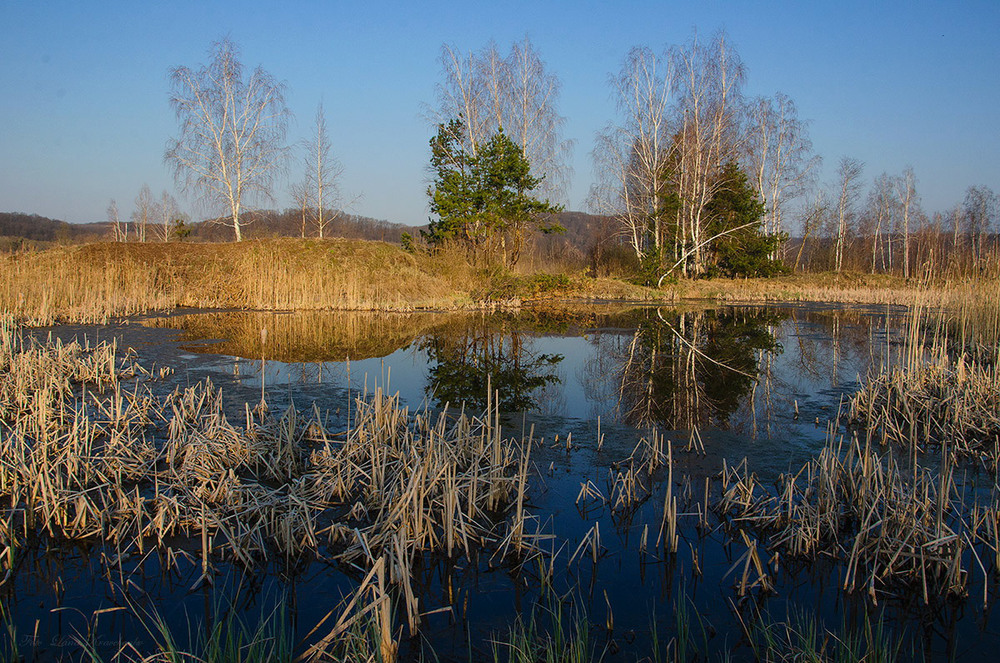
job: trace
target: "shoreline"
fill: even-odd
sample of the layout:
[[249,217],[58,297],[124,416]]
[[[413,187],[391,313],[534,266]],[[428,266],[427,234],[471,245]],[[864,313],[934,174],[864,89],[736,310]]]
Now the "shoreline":
[[674,305],[683,302],[702,301],[723,304],[795,303],[800,302],[884,305],[950,305],[976,299],[984,288],[1000,288],[996,275],[951,281],[943,277],[924,281],[884,275],[817,273],[766,278],[679,280],[658,289],[607,277],[595,278],[580,270],[574,273],[521,273],[469,265],[458,253],[413,254],[388,243],[337,238],[324,240],[277,239],[218,244],[182,243],[139,244],[97,243],[0,256],[0,312],[30,327],[61,323],[103,323],[140,314],[166,314],[178,308],[276,311],[485,311],[523,308],[551,302],[582,304],[601,303]]

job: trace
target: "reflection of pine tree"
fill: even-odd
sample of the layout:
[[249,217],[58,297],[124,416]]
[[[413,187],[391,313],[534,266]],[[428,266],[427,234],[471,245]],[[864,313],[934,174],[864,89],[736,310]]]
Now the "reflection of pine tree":
[[563,360],[562,355],[532,352],[530,343],[525,342],[524,334],[505,322],[495,327],[485,322],[442,331],[427,337],[421,346],[430,359],[428,394],[439,405],[464,403],[477,408],[485,407],[488,397],[488,388],[498,392],[501,409],[508,412],[529,410],[537,407],[535,390],[560,381],[554,367]]

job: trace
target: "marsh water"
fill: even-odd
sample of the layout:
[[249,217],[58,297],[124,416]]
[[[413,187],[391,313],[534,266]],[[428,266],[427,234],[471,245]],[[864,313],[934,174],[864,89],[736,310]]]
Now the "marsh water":
[[[653,550],[669,474],[661,469],[642,488],[646,495],[633,509],[613,509],[609,501],[580,497],[586,484],[609,498],[612,471],[652,434],[671,441],[673,491],[696,505],[706,478],[744,460],[765,486],[798,469],[842,429],[831,423],[867,374],[894,360],[904,311],[891,307],[789,306],[696,306],[669,308],[611,305],[538,307],[515,312],[397,313],[180,311],[101,327],[59,327],[34,333],[116,340],[120,348],[133,348],[140,363],[162,377],[149,387],[163,394],[208,378],[222,390],[227,413],[235,422],[263,400],[271,413],[292,407],[317,413],[332,431],[348,426],[352,400],[379,388],[397,393],[411,412],[424,408],[481,411],[491,392],[498,396],[506,436],[532,435],[537,442],[528,502],[551,551],[543,563],[555,571],[545,588],[538,568],[497,565],[488,560],[418,558],[414,572],[426,617],[420,634],[403,644],[409,655],[429,647],[440,661],[489,658],[489,641],[549,593],[572,598],[591,625],[605,660],[635,660],[656,637],[664,644],[677,634],[680,609],[706,652],[751,659],[739,622],[755,611],[779,620],[804,614],[835,630],[875,622],[906,638],[908,656],[947,659],[990,651],[1000,643],[994,614],[972,600],[924,605],[914,596],[845,595],[836,565],[774,559],[775,591],[737,596],[735,564],[742,552],[719,527],[705,532],[694,514],[682,514],[679,552],[669,555]],[[190,574],[161,568],[156,555],[135,556],[126,566],[108,567],[97,544],[38,549],[3,585],[19,637],[40,660],[79,653],[81,636],[111,654],[124,636],[148,648],[157,640],[118,609],[134,600],[156,605],[161,619],[183,631],[230,605],[253,618],[285,605],[299,641],[352,591],[359,573],[320,558],[291,564],[276,560],[259,569],[223,568],[213,587],[196,586],[199,565],[192,561]],[[602,536],[598,554],[575,554],[596,523]]]

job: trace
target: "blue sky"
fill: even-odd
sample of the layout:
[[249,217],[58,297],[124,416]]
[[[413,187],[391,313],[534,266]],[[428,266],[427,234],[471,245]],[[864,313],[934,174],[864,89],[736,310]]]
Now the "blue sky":
[[[445,42],[463,51],[478,50],[493,38],[503,50],[526,35],[563,85],[560,111],[567,119],[563,136],[575,141],[569,209],[582,209],[592,178],[590,156],[595,132],[615,117],[606,82],[631,46],[644,45],[657,49],[724,28],[748,69],[746,94],[789,94],[809,124],[815,150],[824,158],[823,177],[832,180],[837,161],[845,155],[863,160],[868,181],[884,171],[895,174],[912,164],[925,209],[936,212],[960,202],[968,185],[984,184],[1000,192],[1000,4],[995,0],[960,2],[841,1],[837,2],[628,2],[548,1],[492,3],[398,2],[175,2],[165,3],[0,0],[0,211],[24,211],[76,222],[104,220],[108,201],[114,197],[127,217],[142,184],[175,192],[171,176],[162,159],[164,145],[178,128],[167,102],[170,67],[205,63],[210,43],[227,34],[240,45],[247,66],[261,65],[289,86],[287,101],[296,118],[289,138],[296,141],[310,131],[318,102],[323,102],[334,153],[344,165],[343,195],[355,200],[351,212],[408,224],[426,223],[427,143],[434,130],[423,114],[441,74],[438,57]],[[279,193],[279,207],[288,204],[287,195]],[[301,177],[295,160],[290,178]]]

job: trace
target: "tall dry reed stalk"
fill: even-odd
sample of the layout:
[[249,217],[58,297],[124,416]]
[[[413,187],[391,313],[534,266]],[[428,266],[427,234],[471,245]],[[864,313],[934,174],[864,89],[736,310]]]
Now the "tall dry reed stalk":
[[47,325],[59,320],[92,323],[148,311],[170,309],[177,306],[277,310],[291,309],[408,310],[416,308],[453,308],[472,305],[469,292],[477,286],[475,276],[468,268],[460,269],[439,258],[416,257],[386,243],[334,239],[330,240],[263,240],[233,244],[97,244],[54,248],[47,251],[0,255],[0,309],[31,325]]

